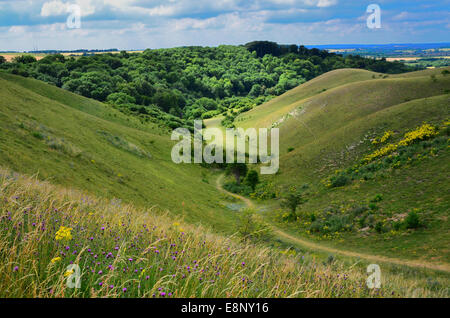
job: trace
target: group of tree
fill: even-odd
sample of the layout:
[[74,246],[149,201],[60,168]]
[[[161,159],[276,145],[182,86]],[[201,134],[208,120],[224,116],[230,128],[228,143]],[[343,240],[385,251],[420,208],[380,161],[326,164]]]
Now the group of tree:
[[291,45],[281,45],[271,42],[253,42],[243,46],[193,47],[185,47],[166,49],[148,49],[141,53],[118,52],[76,57],[66,57],[61,54],[48,55],[38,61],[31,55],[18,56],[10,62],[0,59],[0,68],[15,74],[32,77],[55,85],[87,97],[111,104],[125,112],[144,117],[168,115],[165,119],[174,123],[178,117],[184,121],[202,117],[206,118],[221,114],[242,112],[285,92],[290,89],[325,72],[340,68],[360,68],[387,73],[397,73],[413,70],[403,64],[390,62],[357,56],[343,56],[316,49],[308,49],[303,46]]

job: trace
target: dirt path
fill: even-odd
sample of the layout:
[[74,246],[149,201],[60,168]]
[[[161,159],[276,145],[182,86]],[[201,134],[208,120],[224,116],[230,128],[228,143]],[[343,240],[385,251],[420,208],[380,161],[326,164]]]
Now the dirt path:
[[[351,257],[356,257],[376,263],[387,263],[412,267],[443,271],[446,272],[450,272],[450,266],[447,264],[435,264],[417,260],[406,260],[387,257],[379,255],[374,255],[361,253],[329,247],[313,242],[299,238],[299,237],[291,235],[272,225],[274,233],[278,236],[286,239],[289,241],[305,247],[309,249],[317,250]],[[241,200],[250,208],[256,208],[256,205],[251,200],[240,195],[229,192],[222,187],[222,181],[225,175],[221,174],[216,181],[216,186],[218,190],[233,197]]]
[[248,208],[255,208],[255,204],[249,199],[237,194],[232,193],[226,190],[222,187],[222,183],[224,176],[224,174],[222,174],[217,178],[216,183],[216,188],[220,191],[237,199],[241,200],[246,204]]

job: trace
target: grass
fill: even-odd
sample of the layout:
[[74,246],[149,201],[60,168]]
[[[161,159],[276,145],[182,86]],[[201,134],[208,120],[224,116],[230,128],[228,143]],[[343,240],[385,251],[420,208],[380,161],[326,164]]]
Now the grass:
[[341,69],[326,73],[312,80],[307,82],[264,104],[259,106],[248,112],[239,115],[236,119],[236,126],[244,128],[271,127],[277,121],[296,108],[300,106],[303,100],[339,86],[354,82],[369,80],[374,76],[378,77],[380,74],[364,70],[346,69]]
[[[46,182],[2,170],[0,174],[0,228],[0,243],[1,297],[122,297],[298,297],[433,297],[446,296],[445,281],[439,277],[424,279],[411,278],[387,273],[382,276],[383,290],[367,289],[365,282],[368,274],[356,263],[351,266],[337,261],[332,256],[326,263],[316,262],[313,258],[296,255],[295,251],[283,252],[246,243],[238,243],[234,239],[213,234],[203,227],[193,226],[175,220],[156,207],[142,210],[129,205],[94,197],[85,193],[54,186]],[[69,289],[66,284],[66,276],[74,273],[66,269],[69,264],[80,265],[81,284],[79,289]],[[57,237],[63,227],[67,228],[65,235]]]
[[[435,155],[405,165],[397,169],[390,168],[367,180],[357,181],[349,185],[328,189],[321,181],[332,177],[336,170],[343,171],[353,166],[375,150],[372,140],[391,130],[399,137],[426,122],[439,125],[450,117],[448,111],[450,78],[442,74],[442,69],[401,74],[384,78],[376,74],[360,74],[360,70],[351,77],[348,69],[342,75],[340,70],[302,85],[286,94],[241,115],[241,121],[236,121],[237,126],[247,127],[263,125],[271,126],[275,123],[280,129],[280,172],[276,175],[262,179],[274,184],[279,194],[289,187],[308,185],[307,195],[308,201],[298,209],[299,221],[293,224],[284,222],[282,216],[286,211],[275,207],[264,212],[268,220],[281,224],[298,235],[330,245],[370,253],[443,263],[449,263],[448,252],[448,216],[450,198],[447,193],[448,185],[447,171],[448,148]],[[340,230],[338,237],[306,233],[311,225],[304,226],[312,214],[320,215],[330,207],[345,207],[370,205],[370,200],[378,194],[383,194],[384,200],[376,204],[378,209],[373,212],[376,220],[405,215],[417,208],[422,219],[426,220],[427,225],[418,229],[402,231],[394,235],[387,233],[376,233],[375,227],[370,233]],[[326,80],[336,76],[342,80],[332,88]],[[278,205],[278,200],[266,202],[271,206]],[[356,81],[345,81],[350,77]]]
[[36,173],[41,180],[51,180],[53,183],[88,191],[93,194],[108,198],[119,198],[125,202],[142,206],[157,205],[169,210],[176,215],[184,216],[187,221],[212,226],[218,231],[229,231],[234,223],[233,213],[215,203],[225,199],[213,186],[203,181],[212,176],[211,170],[192,164],[177,165],[172,162],[170,153],[173,144],[167,132],[152,125],[146,125],[120,114],[110,107],[92,100],[78,96],[35,80],[0,73],[0,165],[6,166],[15,171],[32,175]]

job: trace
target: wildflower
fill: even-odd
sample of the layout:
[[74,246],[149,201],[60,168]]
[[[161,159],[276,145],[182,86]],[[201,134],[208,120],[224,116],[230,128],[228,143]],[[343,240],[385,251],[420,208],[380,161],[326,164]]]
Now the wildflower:
[[15,272],[17,272],[19,268],[18,266],[15,266],[13,270]]
[[72,235],[71,234],[72,228],[61,226],[59,230],[56,232],[55,236],[55,240],[70,240],[72,239]]
[[61,257],[56,257],[52,259],[51,258],[51,263],[55,263],[61,260]]
[[71,276],[74,272],[74,270],[69,270],[64,273],[64,277],[66,277]]
[[127,288],[123,287],[125,288],[122,289],[124,293],[127,291]]

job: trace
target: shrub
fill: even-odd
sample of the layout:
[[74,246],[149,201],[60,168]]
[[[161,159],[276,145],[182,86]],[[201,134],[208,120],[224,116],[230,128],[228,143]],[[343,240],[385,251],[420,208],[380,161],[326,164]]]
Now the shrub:
[[350,181],[351,181],[349,177],[343,174],[339,174],[339,175],[331,177],[330,183],[331,181],[331,187],[341,187],[346,185],[350,183]]
[[375,227],[375,231],[380,234],[384,231],[383,225],[384,224],[380,221],[376,223]]
[[408,215],[405,220],[406,228],[409,229],[416,229],[420,227],[420,219],[418,213],[414,210],[408,214]]
[[33,137],[34,137],[38,139],[43,140],[44,138],[43,134],[42,134],[39,132],[34,132],[32,133]]
[[356,206],[352,208],[351,208],[349,212],[353,217],[356,217],[360,215],[369,209],[368,208],[367,206]]
[[237,226],[237,230],[240,235],[246,240],[259,241],[266,241],[270,239],[272,235],[272,231],[270,226],[262,220],[262,218],[258,215],[251,209],[247,209],[242,212],[239,218]]
[[253,192],[254,191],[256,186],[259,182],[259,176],[256,170],[249,170],[244,180],[244,183],[252,188]]
[[392,226],[394,230],[399,231],[402,227],[403,223],[400,221],[396,221],[392,223]]
[[235,182],[228,182],[223,185],[224,189],[230,192],[243,195],[248,196],[252,193],[252,188],[249,186],[245,184],[238,184]]
[[290,208],[289,209],[294,216],[297,208],[297,207],[306,201],[303,197],[303,194],[299,192],[295,191],[290,191],[284,198],[282,202],[282,206],[288,208]]

